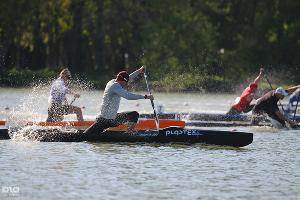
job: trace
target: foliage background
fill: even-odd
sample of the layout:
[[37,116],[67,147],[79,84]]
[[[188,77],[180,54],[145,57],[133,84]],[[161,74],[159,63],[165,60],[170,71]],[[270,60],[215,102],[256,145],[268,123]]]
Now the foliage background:
[[0,9],[0,81],[1,85],[23,86],[32,81],[54,77],[64,65],[77,75],[94,81],[96,87],[100,88],[119,71],[125,69],[131,71],[143,64],[147,65],[151,73],[151,78],[158,88],[169,90],[193,90],[230,91],[239,83],[246,83],[257,75],[259,67],[264,66],[267,70],[271,80],[279,84],[296,84],[300,77],[300,1],[285,0],[162,0],[51,0],[1,0]]

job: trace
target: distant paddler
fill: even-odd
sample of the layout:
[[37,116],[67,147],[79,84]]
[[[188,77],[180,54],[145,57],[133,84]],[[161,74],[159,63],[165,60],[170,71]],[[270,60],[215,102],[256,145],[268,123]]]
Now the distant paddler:
[[122,112],[118,113],[121,97],[122,97],[128,100],[149,99],[153,100],[153,96],[148,94],[143,95],[137,94],[132,93],[128,91],[128,85],[133,82],[134,79],[140,74],[144,73],[144,68],[143,66],[129,75],[126,71],[119,72],[115,79],[113,79],[108,82],[104,91],[102,104],[100,110],[100,112],[96,119],[95,123],[90,126],[84,133],[90,134],[93,133],[100,133],[106,129],[110,127],[115,127],[119,125],[124,123],[128,123],[128,131],[132,132],[134,131],[134,127],[137,122],[140,114],[136,111]]
[[292,111],[293,113],[295,108],[295,107],[298,101],[299,101],[300,89],[298,89],[290,95],[287,106],[286,114],[290,114],[288,113]]
[[277,88],[276,90],[272,90],[267,93],[257,100],[257,102],[252,111],[253,115],[252,123],[257,125],[258,121],[258,120],[257,116],[260,115],[267,114],[272,120],[276,120],[273,122],[280,123],[284,128],[286,122],[290,124],[292,126],[298,125],[297,122],[291,120],[284,116],[280,111],[277,104],[279,100],[283,100],[285,96],[287,96],[295,91],[300,88],[300,85],[297,86],[294,86],[289,88],[286,90],[281,87]]
[[79,121],[83,121],[82,111],[80,107],[75,106],[71,105],[73,103],[72,102],[69,104],[66,97],[66,94],[70,94],[75,96],[73,102],[75,99],[80,97],[80,95],[72,91],[67,87],[67,83],[71,78],[71,72],[66,68],[60,72],[59,76],[52,84],[48,101],[49,102],[47,122],[62,121],[65,115],[71,114],[75,113],[77,116],[77,120]]
[[254,98],[255,92],[257,91],[258,85],[263,76],[264,72],[264,69],[262,68],[261,67],[259,75],[257,76],[253,82],[251,82],[249,86],[242,92],[241,96],[236,99],[234,104],[227,113],[227,115],[238,115],[242,113],[247,113],[251,111],[255,105],[256,104],[252,102]]

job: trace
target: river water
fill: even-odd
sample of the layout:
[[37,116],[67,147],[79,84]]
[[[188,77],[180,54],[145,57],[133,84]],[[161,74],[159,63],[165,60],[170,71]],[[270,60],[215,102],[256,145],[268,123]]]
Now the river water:
[[[223,199],[300,199],[300,130],[281,130],[265,127],[232,127],[240,131],[254,132],[254,140],[252,144],[242,148],[234,148],[204,145],[186,145],[130,144],[71,143],[43,143],[34,141],[10,140],[0,140],[0,188],[0,199]],[[48,86],[30,89],[18,89],[0,88],[0,119],[9,120],[12,125],[18,120],[46,120],[47,106]],[[156,105],[164,105],[164,112],[206,112],[215,113],[226,112],[236,95],[212,94],[202,94],[154,93]],[[83,112],[86,119],[94,119],[100,108],[102,91],[80,91],[82,97],[75,101],[74,105],[84,107]],[[122,100],[120,111],[136,110],[142,113],[151,113],[151,106],[148,100],[130,101]],[[233,128],[213,128],[220,130],[229,130]],[[75,116],[70,116],[66,119],[75,119]]]

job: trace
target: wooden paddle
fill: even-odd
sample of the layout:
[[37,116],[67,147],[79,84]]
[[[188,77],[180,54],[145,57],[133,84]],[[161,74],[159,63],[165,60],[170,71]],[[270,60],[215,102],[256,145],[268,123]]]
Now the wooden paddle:
[[[154,100],[150,99],[154,114],[157,128],[158,132],[159,130],[159,119],[155,109]],[[147,75],[146,66],[144,66],[145,70],[144,71],[144,76],[147,88],[148,91],[150,95],[152,95],[151,90],[150,90],[147,78]]]

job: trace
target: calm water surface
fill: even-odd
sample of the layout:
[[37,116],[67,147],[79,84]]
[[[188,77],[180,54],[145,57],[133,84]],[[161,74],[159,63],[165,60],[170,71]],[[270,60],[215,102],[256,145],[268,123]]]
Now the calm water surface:
[[[235,148],[201,145],[162,145],[128,144],[72,143],[46,143],[8,140],[6,141],[0,140],[0,188],[0,199],[300,199],[300,131],[294,130],[277,130],[265,127],[255,128],[245,128],[235,127],[236,129],[254,133],[254,143],[244,148]],[[36,91],[25,89],[13,89],[1,88],[0,93],[0,118],[6,119],[8,114],[10,119],[45,119],[47,104],[47,88],[40,88]],[[165,94],[155,94],[157,104],[163,104],[166,112],[176,111],[185,112],[226,112],[235,95],[175,94]],[[82,97],[74,104],[85,107],[84,112],[85,116],[92,119],[98,113],[101,101],[102,91],[81,92]],[[137,110],[141,112],[151,112],[151,104],[147,101],[127,101],[123,100],[121,105],[120,110]],[[73,115],[68,119],[75,119]],[[14,191],[6,191],[10,188]],[[4,109],[9,106],[9,110]]]

